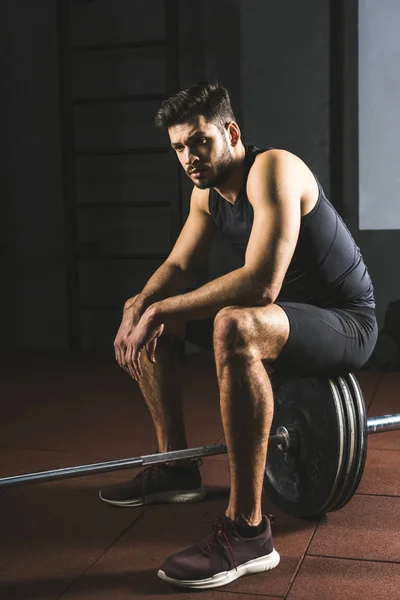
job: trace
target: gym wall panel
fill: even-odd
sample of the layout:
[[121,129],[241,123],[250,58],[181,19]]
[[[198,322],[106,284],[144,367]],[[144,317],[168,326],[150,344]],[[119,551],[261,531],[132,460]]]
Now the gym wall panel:
[[124,304],[127,299],[140,292],[151,275],[161,264],[162,260],[137,260],[89,261],[81,260],[79,269],[80,279],[81,299],[83,305],[110,306],[122,309]]
[[164,0],[97,0],[89,2],[71,2],[72,16],[72,37],[74,46],[110,43],[128,43],[134,40],[153,40],[162,39],[165,34]]
[[164,132],[160,131],[153,126],[155,113],[160,105],[160,101],[144,101],[132,103],[118,103],[86,106],[77,106],[75,112],[75,135],[77,151],[89,149],[99,150],[120,149],[140,147],[167,147],[167,140]]
[[8,354],[15,349],[42,349],[65,348],[67,343],[65,267],[63,230],[64,224],[61,167],[61,152],[58,103],[57,2],[49,0],[3,0],[0,4],[0,50],[1,78],[0,121],[2,156],[0,239],[1,265],[1,288],[0,315],[3,352]]
[[[76,192],[78,204],[79,286],[79,303],[85,349],[102,347],[102,329],[114,322],[114,329],[119,327],[103,310],[99,316],[94,307],[103,306],[112,313],[112,306],[122,306],[128,297],[140,291],[162,261],[145,255],[167,255],[171,248],[179,217],[177,202],[179,194],[176,166],[171,152],[167,152],[169,141],[166,133],[155,129],[154,118],[169,85],[169,45],[172,41],[168,38],[165,0],[97,0],[93,2],[71,3],[73,78]],[[134,96],[162,96],[141,100]],[[115,254],[124,259],[115,261]]]
[[304,2],[285,0],[270,2],[263,0],[241,0],[241,41],[242,47],[241,64],[243,99],[244,130],[247,140],[259,145],[273,146],[286,149],[300,156],[318,176],[329,195],[329,132],[330,120],[329,105],[330,81],[329,0],[308,0]]
[[117,97],[123,95],[165,93],[167,85],[166,61],[165,46],[147,48],[125,49],[110,51],[102,51],[74,54],[73,74],[74,94],[75,98]]
[[108,254],[126,254],[167,253],[171,245],[169,208],[157,207],[157,209],[151,208],[132,208],[110,209],[104,208],[81,211],[79,215],[79,245],[84,255],[88,253],[97,256]]
[[98,350],[103,350],[113,352],[113,343],[121,322],[121,310],[93,310],[91,311],[81,311],[81,318],[82,349],[85,351]]
[[173,196],[177,194],[177,184],[174,172],[174,157],[168,154],[155,154],[150,157],[146,155],[128,156],[78,156],[76,168],[77,178],[77,193],[78,201],[82,203],[98,203],[137,202],[172,201]]

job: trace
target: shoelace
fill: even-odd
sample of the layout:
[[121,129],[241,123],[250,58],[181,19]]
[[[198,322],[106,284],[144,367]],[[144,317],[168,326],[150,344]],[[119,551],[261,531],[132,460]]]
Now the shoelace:
[[154,464],[156,465],[151,465],[147,467],[142,471],[137,474],[132,480],[136,480],[143,479],[141,493],[143,503],[145,501],[146,489],[146,484],[148,480],[149,477],[158,472],[161,471],[162,464]]
[[[221,538],[225,540],[230,551],[234,567],[237,571],[237,565],[232,547],[229,538],[231,536],[233,529],[231,524],[225,515],[217,514],[217,522],[212,522],[213,538],[213,542],[205,538],[196,544],[204,556],[209,556],[212,552],[213,546],[219,546],[224,548]],[[203,543],[205,547],[200,546]]]
[[141,479],[139,478],[146,477],[146,479],[149,475],[157,472],[161,470],[161,464],[156,464],[147,467],[142,471],[137,474],[133,479],[134,480]]
[[[218,514],[217,517],[217,521],[207,521],[203,519],[206,522],[212,523],[213,535],[213,540],[209,540],[205,538],[196,544],[204,556],[210,556],[212,552],[212,547],[217,546],[224,547],[221,541],[221,537],[225,540],[232,556],[232,560],[235,570],[237,570],[237,565],[233,549],[228,538],[232,535],[233,530],[233,526],[232,524],[226,515]],[[266,515],[272,525],[275,521],[275,516],[271,514]],[[205,547],[200,546],[203,543]]]

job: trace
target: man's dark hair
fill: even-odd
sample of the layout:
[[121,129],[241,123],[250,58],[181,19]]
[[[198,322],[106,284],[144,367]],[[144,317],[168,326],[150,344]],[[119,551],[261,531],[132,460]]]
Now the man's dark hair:
[[215,83],[198,82],[183,90],[162,102],[161,106],[156,115],[155,122],[156,126],[160,128],[166,128],[187,122],[193,118],[201,115],[205,118],[207,122],[212,122],[223,132],[227,123],[236,120],[231,106],[229,94],[227,90]]

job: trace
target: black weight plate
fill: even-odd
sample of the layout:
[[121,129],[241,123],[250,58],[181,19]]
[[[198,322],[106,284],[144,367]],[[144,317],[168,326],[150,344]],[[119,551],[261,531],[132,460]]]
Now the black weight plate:
[[330,501],[330,505],[326,507],[326,512],[331,512],[336,510],[353,486],[354,476],[356,471],[358,459],[358,445],[359,439],[357,418],[353,399],[349,388],[344,378],[339,376],[334,379],[339,394],[341,398],[344,415],[346,431],[346,438],[347,440],[345,458],[343,462],[342,473],[335,492]]
[[271,433],[274,434],[279,426],[293,426],[298,433],[299,445],[284,453],[279,448],[269,449],[264,480],[264,489],[271,499],[284,513],[299,517],[314,517],[324,514],[336,496],[337,488],[343,478],[343,466],[346,460],[347,429],[341,399],[334,380],[326,378],[304,378],[296,377],[286,378],[278,375],[272,378],[275,403],[275,410]]
[[347,488],[340,499],[331,510],[338,510],[347,504],[351,499],[355,493],[359,485],[364,469],[366,460],[368,444],[368,437],[367,418],[365,404],[362,391],[356,378],[352,372],[344,377],[346,381],[352,400],[355,411],[357,436],[357,442],[355,458],[356,458],[352,474]]

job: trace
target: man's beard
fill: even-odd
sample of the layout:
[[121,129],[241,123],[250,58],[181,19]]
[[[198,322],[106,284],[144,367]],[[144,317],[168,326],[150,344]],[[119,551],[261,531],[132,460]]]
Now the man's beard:
[[222,153],[218,160],[214,165],[214,173],[212,177],[203,177],[193,183],[198,189],[205,189],[219,187],[227,181],[232,172],[234,165],[234,159],[229,150],[227,143],[225,141]]

